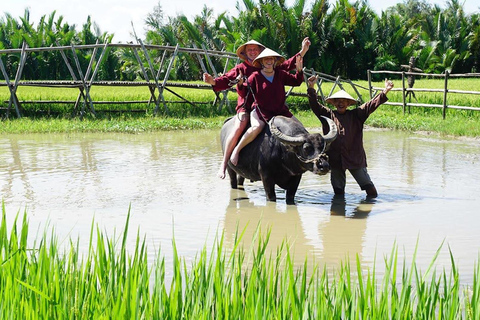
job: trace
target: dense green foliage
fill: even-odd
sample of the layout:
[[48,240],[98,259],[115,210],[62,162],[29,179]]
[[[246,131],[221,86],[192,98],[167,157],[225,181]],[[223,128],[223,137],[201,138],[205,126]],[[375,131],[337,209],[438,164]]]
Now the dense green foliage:
[[[460,0],[448,0],[444,10],[423,0],[408,0],[391,7],[378,15],[369,7],[368,2],[341,0],[316,0],[308,4],[305,0],[295,1],[291,7],[282,0],[243,0],[236,16],[229,16],[223,12],[215,16],[213,9],[205,6],[201,13],[190,20],[183,16],[165,17],[160,2],[145,19],[148,30],[142,42],[150,44],[205,47],[210,49],[234,52],[237,47],[252,37],[288,57],[299,51],[303,37],[310,37],[312,45],[305,59],[305,66],[325,73],[343,76],[352,79],[366,79],[366,69],[379,70],[401,70],[401,65],[407,65],[411,56],[417,57],[417,67],[428,73],[459,73],[478,72],[480,68],[480,14],[465,15]],[[79,32],[61,17],[56,18],[56,11],[44,17],[34,26],[27,9],[23,17],[18,20],[7,14],[0,21],[0,49],[21,48],[24,42],[30,47],[46,47],[59,45],[104,43],[112,41],[113,34],[100,32],[99,27],[88,19]],[[34,79],[62,80],[69,79],[70,75],[59,53],[44,52],[30,55],[23,74],[25,79]],[[97,79],[120,80],[132,80],[143,77],[134,54],[126,49],[113,50],[103,62]],[[201,69],[196,58],[186,53],[176,60],[170,79],[185,80],[200,80]],[[19,61],[19,53],[1,56],[10,75],[14,77]],[[88,66],[91,50],[78,53],[84,71]],[[222,70],[221,63],[214,61],[217,70]]]
[[384,257],[385,273],[379,276],[374,270],[365,270],[358,258],[353,264],[348,261],[332,268],[309,262],[306,256],[304,265],[296,266],[287,239],[274,253],[267,249],[269,234],[258,230],[249,249],[244,248],[241,230],[235,236],[233,243],[227,245],[221,235],[214,243],[210,253],[205,246],[190,265],[182,259],[173,239],[173,262],[170,270],[160,252],[151,261],[145,241],[138,233],[133,249],[127,250],[127,238],[129,223],[128,216],[123,234],[111,238],[92,225],[87,252],[80,252],[79,240],[60,243],[53,231],[49,237],[46,230],[38,239],[29,239],[29,226],[25,212],[19,229],[17,216],[10,231],[7,230],[6,212],[3,205],[0,230],[0,318],[6,319],[341,319],[478,319],[480,303],[479,268],[477,264],[473,273],[473,283],[463,286],[451,252],[451,271],[436,272],[435,263],[440,247],[426,271],[422,271],[415,264],[415,252],[410,266],[398,261],[397,247],[393,249],[389,257]]

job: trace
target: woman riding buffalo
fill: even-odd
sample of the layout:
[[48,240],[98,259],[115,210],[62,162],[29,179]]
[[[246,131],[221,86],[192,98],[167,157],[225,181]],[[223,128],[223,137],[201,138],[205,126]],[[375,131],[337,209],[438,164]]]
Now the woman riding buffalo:
[[286,98],[285,85],[292,86],[300,86],[303,81],[303,59],[301,55],[296,55],[296,73],[292,74],[276,67],[284,62],[284,58],[273,50],[267,48],[253,61],[253,65],[262,69],[255,72],[247,79],[247,83],[240,82],[237,90],[240,96],[252,95],[254,98],[253,108],[250,119],[251,125],[244,134],[231,154],[230,160],[233,165],[237,165],[240,152],[247,144],[254,140],[257,135],[261,133],[267,122],[275,116],[280,115],[288,117],[293,117],[285,103]]
[[[204,82],[211,84],[214,91],[220,91],[228,89],[245,77],[249,77],[253,72],[258,71],[260,67],[254,66],[253,62],[266,47],[255,40],[250,40],[237,49],[236,54],[243,62],[239,64],[223,75],[216,78],[207,73],[202,74]],[[223,179],[225,176],[226,167],[234,148],[249,122],[251,107],[254,99],[250,96],[244,96],[238,95],[236,110],[235,125],[234,130],[227,138],[222,162],[218,172],[218,176]],[[302,42],[302,48],[297,54],[283,63],[278,65],[277,68],[283,70],[293,70],[298,56],[303,57],[308,50],[310,45],[309,39],[305,38]]]

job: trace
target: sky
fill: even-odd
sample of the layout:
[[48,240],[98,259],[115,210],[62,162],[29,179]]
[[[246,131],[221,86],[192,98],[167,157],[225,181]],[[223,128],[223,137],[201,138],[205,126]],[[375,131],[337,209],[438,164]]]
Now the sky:
[[[41,16],[48,16],[56,10],[55,20],[62,15],[66,23],[76,25],[76,30],[79,31],[89,15],[92,21],[96,23],[102,32],[114,33],[113,43],[136,42],[131,32],[135,30],[138,37],[143,39],[145,34],[145,26],[144,21],[149,13],[160,3],[165,16],[176,16],[183,13],[189,19],[201,12],[205,5],[214,10],[214,16],[226,11],[230,15],[235,17],[238,13],[236,6],[238,0],[115,0],[0,0],[0,19],[4,19],[6,13],[17,19],[23,16],[26,8],[30,10],[30,22],[35,24],[39,21]],[[402,0],[367,0],[371,7],[379,13],[389,7],[404,1]],[[464,3],[464,9],[467,14],[480,12],[478,0],[458,0]],[[438,4],[441,8],[445,8],[446,0],[429,0],[430,3]],[[294,0],[287,0],[288,5],[292,4]],[[242,8],[243,2],[239,1]],[[305,8],[310,8],[308,3]]]

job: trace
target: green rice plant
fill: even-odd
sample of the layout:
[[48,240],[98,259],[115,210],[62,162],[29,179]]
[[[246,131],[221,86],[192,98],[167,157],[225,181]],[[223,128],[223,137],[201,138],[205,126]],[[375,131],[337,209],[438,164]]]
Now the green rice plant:
[[[6,133],[53,132],[126,132],[131,133],[167,130],[207,128],[219,129],[226,118],[233,115],[237,97],[235,92],[229,92],[227,96],[229,103],[220,109],[219,104],[214,104],[215,96],[213,90],[178,87],[173,87],[171,92],[164,89],[164,98],[167,104],[168,115],[165,110],[162,102],[159,106],[159,113],[154,115],[155,103],[103,104],[95,104],[96,115],[88,112],[89,106],[79,106],[87,111],[81,119],[73,111],[73,104],[24,104],[24,112],[31,121],[14,118],[14,110],[10,110],[11,114],[9,121],[3,121],[0,132]],[[368,120],[366,124],[370,126],[388,128],[399,130],[436,132],[442,135],[480,137],[480,111],[447,109],[444,120],[442,108],[416,107],[409,107],[404,111],[402,106],[382,105]],[[91,88],[91,95],[94,101],[132,101],[136,100],[149,101],[151,92],[145,87],[112,87],[96,86]],[[78,95],[78,89],[64,88],[41,88],[24,86],[18,89],[19,100],[66,100],[75,101]],[[319,121],[310,110],[306,96],[306,84],[292,90],[303,95],[290,95],[286,102],[295,115],[308,127],[319,127]],[[477,95],[449,93],[448,104],[476,107],[480,108],[480,100]],[[453,78],[449,80],[450,89],[476,91],[480,83],[480,78],[460,79]],[[444,94],[431,92],[416,92],[418,102],[442,105]],[[443,89],[443,79],[422,79],[418,78],[414,88]],[[7,106],[4,102],[9,100],[9,93],[7,87],[0,87],[0,111],[4,114]],[[402,102],[401,91],[390,91],[389,102]],[[323,83],[322,90],[325,94],[329,94],[333,83]],[[360,93],[365,101],[369,99],[369,93],[360,87]],[[356,81],[364,88],[368,87],[367,81]],[[395,80],[395,89],[401,87],[400,80]],[[383,82],[374,82],[375,87],[383,87]],[[355,95],[352,88],[345,86],[347,91]],[[177,96],[181,96],[193,103],[193,105]]]
[[426,271],[422,272],[415,262],[416,250],[409,268],[404,260],[400,274],[397,245],[384,259],[385,272],[378,280],[374,263],[373,270],[365,269],[357,256],[353,269],[348,259],[332,269],[315,263],[311,270],[306,258],[303,265],[295,265],[288,241],[284,241],[275,251],[266,250],[271,230],[264,233],[257,226],[252,247],[245,249],[242,243],[245,230],[236,233],[232,247],[226,248],[223,233],[216,238],[210,252],[205,245],[189,266],[181,257],[172,238],[173,263],[167,280],[165,260],[159,251],[153,263],[149,263],[145,238],[141,238],[138,231],[133,249],[127,250],[130,212],[123,231],[119,236],[108,237],[92,223],[87,253],[79,252],[79,241],[70,241],[65,245],[58,242],[52,229],[50,236],[45,231],[31,243],[28,238],[29,228],[26,211],[22,216],[21,228],[17,228],[19,213],[15,218],[10,233],[7,229],[5,206],[2,204],[2,221],[0,227],[0,318],[6,319],[254,319],[478,319],[480,302],[478,281],[479,267],[475,265],[473,285],[464,287],[460,285],[458,270],[450,249],[452,270],[448,274],[445,270],[437,274],[436,260],[443,245],[438,249]]

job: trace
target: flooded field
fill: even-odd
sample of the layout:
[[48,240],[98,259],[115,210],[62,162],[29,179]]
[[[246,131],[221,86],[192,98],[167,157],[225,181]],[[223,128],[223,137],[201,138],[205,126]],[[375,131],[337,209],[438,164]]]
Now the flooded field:
[[292,246],[296,263],[303,264],[304,258],[334,267],[348,256],[354,261],[357,254],[364,268],[371,268],[376,259],[376,269],[381,272],[385,255],[389,255],[394,246],[398,247],[400,260],[410,262],[417,247],[417,265],[423,272],[427,269],[436,251],[442,246],[441,253],[437,261],[438,270],[450,269],[449,247],[453,254],[463,282],[471,284],[474,265],[479,259],[480,239],[480,144],[478,140],[450,139],[391,131],[368,130],[364,137],[370,174],[379,192],[378,199],[368,200],[347,172],[346,196],[340,199],[333,197],[328,176],[316,176],[308,172],[303,177],[294,206],[285,205],[283,190],[277,189],[277,203],[266,203],[261,182],[246,182],[244,190],[230,190],[229,181],[217,178],[216,173],[221,160],[218,131],[177,131],[146,134],[4,135],[0,138],[0,190],[10,225],[18,214],[26,210],[31,232],[53,227],[60,240],[66,243],[69,238],[79,239],[81,249],[87,247],[92,222],[113,238],[123,230],[130,207],[130,237],[132,248],[137,234],[146,239],[152,261],[159,250],[171,262],[173,234],[180,255],[190,262],[205,245],[208,249],[216,235],[224,232],[227,246],[231,246],[237,229],[245,229],[244,242],[247,248],[257,227],[264,233],[271,230],[270,247],[276,249],[286,238]]

